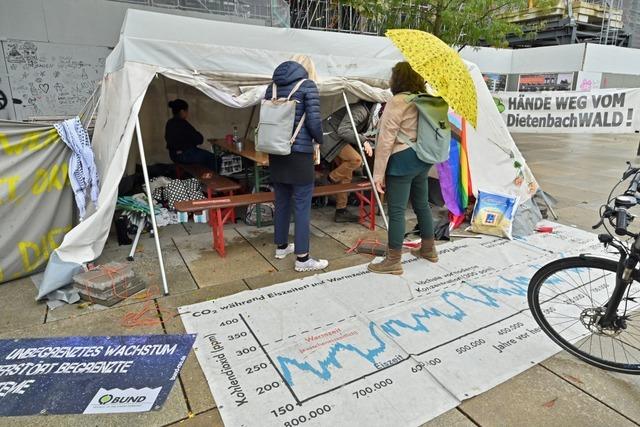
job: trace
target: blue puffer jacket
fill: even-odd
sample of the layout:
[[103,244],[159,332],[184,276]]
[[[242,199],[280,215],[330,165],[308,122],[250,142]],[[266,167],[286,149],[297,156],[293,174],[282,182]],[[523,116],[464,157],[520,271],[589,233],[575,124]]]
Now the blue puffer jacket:
[[[310,80],[306,80],[291,98],[297,101],[296,116],[292,134],[297,126],[303,114],[306,114],[305,122],[292,147],[292,152],[309,153],[313,153],[313,141],[319,144],[323,143],[322,121],[320,109],[320,99],[318,90],[316,84]],[[287,61],[278,66],[275,70],[273,76],[273,80],[277,87],[277,98],[287,98],[299,79],[308,79],[308,74],[302,65],[293,61]],[[269,85],[265,99],[271,99],[272,95],[272,85]]]

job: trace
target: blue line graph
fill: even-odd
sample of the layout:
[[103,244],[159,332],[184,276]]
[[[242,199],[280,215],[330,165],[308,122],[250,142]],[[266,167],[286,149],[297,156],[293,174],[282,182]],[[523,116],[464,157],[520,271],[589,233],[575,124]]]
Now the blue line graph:
[[[326,357],[315,364],[283,356],[276,356],[282,374],[285,380],[290,386],[294,385],[292,368],[305,372],[309,372],[326,381],[330,380],[332,376],[330,368],[343,368],[337,357],[343,352],[354,353],[375,367],[376,358],[386,350],[387,344],[379,335],[378,329],[389,335],[399,337],[406,331],[421,333],[430,333],[430,328],[424,321],[434,318],[443,318],[461,323],[468,315],[460,304],[462,302],[469,302],[495,309],[501,308],[499,301],[493,295],[516,297],[526,297],[530,278],[523,276],[518,276],[513,279],[497,276],[505,285],[499,286],[471,285],[467,283],[469,291],[446,291],[439,295],[440,299],[447,306],[451,307],[451,311],[443,310],[435,307],[423,308],[419,311],[410,315],[412,320],[408,323],[397,319],[390,319],[379,325],[372,320],[368,325],[369,332],[376,344],[372,348],[362,349],[356,346],[339,342],[331,346]],[[551,278],[549,282],[554,285],[564,280]],[[529,266],[535,269],[540,266]]]

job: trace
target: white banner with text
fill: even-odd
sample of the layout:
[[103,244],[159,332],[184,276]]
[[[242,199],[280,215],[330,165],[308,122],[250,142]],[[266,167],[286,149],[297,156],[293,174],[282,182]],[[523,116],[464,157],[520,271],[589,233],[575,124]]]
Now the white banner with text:
[[633,89],[615,89],[597,90],[589,92],[506,92],[494,94],[495,100],[509,130],[513,133],[613,133],[619,134],[640,132],[640,115],[638,111],[640,104],[640,88]]
[[[405,271],[403,276],[381,276],[370,273],[365,265],[325,273],[179,308],[180,316],[187,332],[196,334],[195,353],[210,386],[225,426],[270,426],[279,427],[333,425],[416,426],[505,381],[558,352],[559,348],[540,330],[529,311],[526,296],[530,279],[543,265],[562,256],[583,253],[598,253],[602,248],[595,235],[569,227],[554,224],[554,233],[538,234],[514,241],[484,236],[480,239],[464,239],[439,246],[441,261],[434,265],[407,255],[403,258]],[[567,287],[566,296],[585,297],[575,273],[560,281]],[[605,285],[599,289],[596,298],[608,291]],[[597,283],[608,281],[605,275]]]

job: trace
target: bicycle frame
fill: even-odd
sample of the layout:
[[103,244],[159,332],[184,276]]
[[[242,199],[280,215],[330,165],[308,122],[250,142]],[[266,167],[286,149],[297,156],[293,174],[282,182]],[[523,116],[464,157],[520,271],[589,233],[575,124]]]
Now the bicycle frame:
[[618,308],[621,303],[624,296],[634,279],[637,279],[638,272],[636,268],[640,259],[640,238],[636,237],[635,241],[630,250],[630,254],[627,253],[627,249],[621,245],[614,242],[612,236],[608,235],[600,235],[599,240],[606,245],[614,246],[620,252],[620,258],[616,275],[616,284],[609,300],[605,305],[606,309],[604,314],[598,324],[604,328],[621,327],[622,325],[617,323],[620,319],[617,313]]

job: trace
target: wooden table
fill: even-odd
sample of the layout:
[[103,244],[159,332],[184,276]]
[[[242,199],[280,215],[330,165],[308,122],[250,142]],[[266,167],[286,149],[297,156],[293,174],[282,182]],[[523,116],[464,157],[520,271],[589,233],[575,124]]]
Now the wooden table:
[[218,147],[223,150],[240,156],[248,159],[260,166],[268,166],[269,163],[267,154],[258,152],[256,151],[254,142],[249,140],[244,141],[243,150],[239,151],[235,148],[234,144],[229,144],[223,139],[207,139],[214,146]]
[[[244,141],[243,150],[240,151],[236,149],[234,144],[230,144],[224,139],[216,139],[212,138],[208,140],[214,149],[218,149],[224,151],[237,155],[252,161],[254,165],[254,186],[256,191],[260,191],[263,175],[261,169],[269,167],[269,159],[267,154],[255,151],[255,142],[248,140]],[[258,228],[262,226],[261,209],[259,204],[256,205],[256,225]]]

